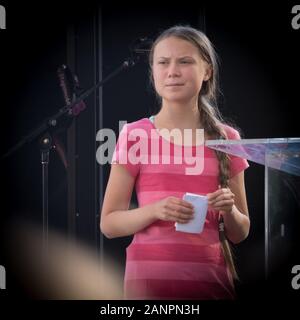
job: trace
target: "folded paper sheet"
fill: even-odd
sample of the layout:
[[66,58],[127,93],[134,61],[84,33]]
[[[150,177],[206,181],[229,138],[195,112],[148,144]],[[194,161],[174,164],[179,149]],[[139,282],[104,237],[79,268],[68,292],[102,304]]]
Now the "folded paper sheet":
[[201,233],[203,230],[204,225],[206,217],[208,205],[208,201],[206,196],[190,193],[185,193],[182,199],[190,203],[194,206],[195,211],[194,216],[194,218],[187,223],[181,224],[183,223],[175,223],[175,227],[176,231],[186,232],[191,233]]

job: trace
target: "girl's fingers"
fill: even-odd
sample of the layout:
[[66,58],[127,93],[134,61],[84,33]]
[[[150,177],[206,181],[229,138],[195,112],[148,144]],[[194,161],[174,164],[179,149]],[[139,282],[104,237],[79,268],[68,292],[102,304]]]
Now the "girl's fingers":
[[214,204],[213,207],[214,209],[218,207],[228,206],[232,206],[234,203],[234,201],[232,200],[222,200],[224,201],[219,201]]
[[209,200],[213,200],[220,195],[221,195],[228,192],[228,189],[230,192],[230,189],[228,188],[221,188],[223,189],[218,189],[218,190],[212,193],[208,193],[207,196]]
[[190,203],[186,201],[180,199],[180,202],[178,204],[181,206],[185,207],[189,209],[194,209],[194,206]]
[[192,209],[180,206],[179,205],[169,204],[167,207],[168,212],[167,213],[167,214],[169,218],[168,219],[172,221],[183,222],[188,222],[194,215],[194,213]]
[[195,210],[190,207],[187,207],[175,204],[172,204],[168,206],[171,210],[182,214],[189,215],[193,214],[194,211]]
[[221,200],[233,199],[236,196],[230,191],[228,192],[226,192],[218,193],[218,195],[214,197],[210,197],[208,200],[208,203],[211,204]]

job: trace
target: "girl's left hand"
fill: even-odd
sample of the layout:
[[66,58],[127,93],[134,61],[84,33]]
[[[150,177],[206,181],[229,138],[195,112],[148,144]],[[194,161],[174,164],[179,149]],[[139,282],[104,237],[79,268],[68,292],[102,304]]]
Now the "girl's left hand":
[[221,214],[227,213],[231,213],[233,209],[234,203],[234,199],[235,195],[233,194],[229,188],[219,188],[218,190],[212,193],[208,193],[207,196],[209,209],[210,208],[214,210],[220,211]]

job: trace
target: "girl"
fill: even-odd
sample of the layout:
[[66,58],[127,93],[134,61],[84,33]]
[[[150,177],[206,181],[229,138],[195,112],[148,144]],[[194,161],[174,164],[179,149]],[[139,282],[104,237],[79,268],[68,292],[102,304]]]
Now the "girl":
[[[154,116],[126,124],[121,131],[115,151],[102,209],[100,226],[103,233],[109,238],[134,235],[133,241],[127,249],[127,254],[124,287],[126,299],[231,299],[235,297],[233,279],[237,277],[234,267],[227,239],[236,244],[247,238],[250,226],[244,182],[244,170],[249,166],[246,160],[209,149],[204,145],[197,144],[198,129],[204,129],[204,139],[240,139],[238,131],[225,124],[217,110],[216,103],[217,81],[218,72],[215,52],[208,38],[201,32],[193,28],[184,26],[176,26],[164,31],[154,42],[149,55],[151,76],[156,92],[161,102],[160,111]],[[168,142],[171,146],[170,156],[174,161],[176,149],[193,152],[203,147],[203,172],[193,175],[186,174],[187,164],[171,164],[130,161],[124,164],[123,158],[134,159],[137,155],[133,150],[136,129],[143,129],[147,134],[143,143],[156,139],[161,143]],[[207,195],[209,206],[203,231],[199,235],[175,231],[174,222],[186,223],[193,218],[193,206],[181,198],[185,192]],[[162,133],[165,129],[171,130],[176,128],[183,135],[185,129],[191,129],[192,146],[181,143],[176,135],[172,141],[167,135]],[[138,208],[129,210],[132,191],[135,186],[139,205]],[[153,152],[148,148],[147,156]],[[158,155],[162,156],[162,152],[158,149]],[[150,134],[154,131],[156,135]]]

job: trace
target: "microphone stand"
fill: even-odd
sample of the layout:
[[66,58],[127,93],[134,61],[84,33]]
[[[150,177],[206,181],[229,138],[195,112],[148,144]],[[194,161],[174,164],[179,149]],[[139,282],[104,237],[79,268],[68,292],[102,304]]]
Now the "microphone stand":
[[[40,137],[39,142],[42,170],[42,208],[43,230],[43,248],[47,253],[48,247],[48,177],[49,157],[50,151],[53,147],[53,140],[50,133],[52,129],[56,127],[60,120],[65,116],[71,116],[75,117],[79,114],[77,106],[86,98],[96,90],[124,70],[134,66],[139,60],[139,56],[137,56],[128,58],[116,69],[105,78],[89,89],[87,90],[78,97],[72,103],[61,108],[57,113],[43,121],[42,124],[20,140],[17,144],[7,151],[1,158],[1,161],[9,157],[24,145]],[[73,112],[76,108],[77,112]]]

